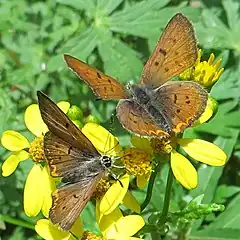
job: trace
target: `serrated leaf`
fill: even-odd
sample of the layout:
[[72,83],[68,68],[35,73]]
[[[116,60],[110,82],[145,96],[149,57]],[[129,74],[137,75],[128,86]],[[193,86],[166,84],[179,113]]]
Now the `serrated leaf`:
[[240,191],[240,187],[235,186],[231,186],[224,184],[222,185],[221,185],[217,188],[214,200],[214,202],[219,203],[223,203],[225,202],[227,198],[232,197],[232,196]]

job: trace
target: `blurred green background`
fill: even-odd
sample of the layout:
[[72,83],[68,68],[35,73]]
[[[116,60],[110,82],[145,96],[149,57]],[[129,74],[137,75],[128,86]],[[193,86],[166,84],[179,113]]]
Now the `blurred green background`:
[[[163,28],[175,13],[182,12],[193,22],[200,47],[203,49],[205,61],[213,51],[217,58],[222,57],[225,71],[211,91],[211,95],[219,101],[219,110],[215,118],[208,123],[188,130],[184,135],[198,137],[212,141],[225,150],[230,161],[223,167],[198,166],[199,180],[199,185],[195,190],[188,192],[176,183],[172,197],[171,209],[178,210],[190,199],[204,193],[203,203],[215,202],[224,204],[228,207],[223,213],[209,216],[194,223],[189,234],[189,239],[240,239],[240,195],[239,191],[240,173],[240,144],[238,136],[240,125],[239,99],[240,95],[240,4],[239,0],[212,1],[148,0],[50,0],[43,1],[31,0],[0,0],[0,106],[1,110],[0,125],[0,134],[7,129],[17,130],[32,139],[24,124],[23,114],[26,107],[32,103],[36,103],[36,90],[42,90],[56,101],[67,100],[81,107],[86,115],[90,113],[96,116],[104,126],[112,122],[112,132],[119,137],[123,145],[127,145],[129,141],[129,134],[121,129],[117,121],[112,121],[116,102],[112,101],[97,101],[91,91],[67,67],[63,59],[63,53],[68,53],[100,69],[109,75],[114,77],[124,84],[131,81],[138,82],[144,64],[150,55]],[[6,178],[0,176],[0,238],[12,240],[19,239],[42,239],[32,230],[35,220],[41,218],[31,219],[26,217],[23,211],[23,188],[26,176],[32,165],[32,161],[24,161],[14,174]],[[155,186],[152,201],[147,211],[161,211],[167,172],[163,169]],[[83,213],[85,228],[97,232],[94,215],[94,210],[90,203]],[[0,147],[1,160],[0,166],[9,153]],[[135,192],[140,203],[144,200],[144,192]]]

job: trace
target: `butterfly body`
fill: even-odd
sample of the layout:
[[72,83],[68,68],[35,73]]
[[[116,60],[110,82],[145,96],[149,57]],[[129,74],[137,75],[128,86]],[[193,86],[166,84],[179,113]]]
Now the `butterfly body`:
[[170,80],[195,64],[198,54],[197,43],[193,27],[190,21],[182,13],[177,13],[168,23],[159,40],[152,54],[145,65],[141,77],[140,84],[135,84],[124,86],[109,76],[75,58],[68,55],[64,55],[65,60],[69,67],[82,79],[89,85],[97,97],[103,99],[115,99],[120,100],[117,107],[117,116],[123,127],[129,131],[140,136],[156,137],[168,137],[173,133],[178,133],[182,132],[194,122],[203,112],[206,106],[208,97],[207,91],[197,83],[190,81],[168,81]]
[[66,231],[70,230],[70,229],[94,192],[99,181],[109,170],[112,166],[112,158],[108,156],[100,154],[85,135],[75,126],[64,112],[52,101],[48,97],[42,93],[38,92],[38,98],[41,115],[49,130],[44,137],[44,153],[50,169],[50,174],[54,177],[62,177],[61,182],[65,184],[57,188],[52,194],[53,203],[49,213],[49,216],[53,224],[58,224],[60,228]]

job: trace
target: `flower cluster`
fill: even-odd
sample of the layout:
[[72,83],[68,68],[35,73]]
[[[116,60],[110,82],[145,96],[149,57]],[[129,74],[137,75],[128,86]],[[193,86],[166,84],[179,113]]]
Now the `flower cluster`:
[[[36,222],[35,229],[38,234],[45,239],[80,239],[140,239],[135,237],[138,232],[145,224],[144,217],[140,216],[141,208],[137,200],[130,189],[129,184],[132,179],[136,179],[136,187],[143,188],[147,183],[157,163],[152,160],[159,153],[164,154],[169,161],[172,171],[176,179],[187,189],[192,189],[196,187],[198,182],[197,170],[193,167],[190,158],[214,166],[220,166],[226,163],[226,154],[217,146],[209,142],[200,139],[184,138],[180,136],[172,136],[167,139],[154,138],[150,139],[132,136],[131,141],[132,145],[126,148],[122,148],[117,137],[113,136],[110,132],[101,126],[95,117],[89,115],[84,121],[82,111],[76,106],[72,106],[67,102],[63,101],[57,104],[69,117],[74,123],[93,144],[101,154],[117,157],[121,160],[118,162],[126,170],[118,172],[118,179],[113,180],[106,176],[100,180],[93,195],[94,200],[96,204],[96,219],[101,235],[96,235],[88,231],[84,231],[80,216],[76,221],[69,232],[65,232],[53,225],[49,219],[49,211],[52,204],[51,194],[56,188],[56,183],[61,179],[55,179],[51,177],[48,165],[45,159],[43,141],[44,135],[48,130],[41,117],[39,106],[35,104],[30,105],[25,112],[24,119],[27,128],[35,137],[31,142],[20,133],[12,130],[8,130],[3,133],[1,139],[2,146],[11,152],[9,156],[4,162],[2,166],[2,175],[6,177],[12,174],[20,163],[28,159],[32,159],[33,165],[26,179],[24,191],[24,208],[26,215],[30,217],[37,216],[41,211],[45,218],[40,219]],[[195,65],[180,75],[181,79],[196,81],[207,87],[211,86],[220,76],[224,69],[218,70],[220,65],[220,60],[213,64],[214,58],[212,53],[208,61],[200,62],[201,52],[199,49],[199,56]],[[195,125],[204,123],[210,119],[216,111],[217,103],[213,98],[209,97],[206,109],[200,118],[196,121]],[[123,213],[122,208],[127,208],[129,212],[135,213],[127,215]]]

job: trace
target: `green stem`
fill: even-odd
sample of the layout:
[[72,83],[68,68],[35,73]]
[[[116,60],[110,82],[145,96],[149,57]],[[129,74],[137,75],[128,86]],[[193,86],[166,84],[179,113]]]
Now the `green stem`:
[[22,220],[17,219],[4,215],[0,214],[0,220],[4,220],[2,221],[15,225],[30,229],[35,230],[35,229],[34,225],[31,224]]
[[151,175],[149,181],[147,191],[146,197],[144,201],[141,206],[141,211],[142,211],[146,208],[150,201],[152,196],[152,192],[155,180],[158,172],[159,172],[160,168],[160,164],[158,163],[154,169],[154,170]]
[[169,171],[168,176],[166,188],[164,200],[164,203],[162,213],[160,218],[158,222],[158,225],[161,226],[166,222],[171,198],[171,194],[173,181],[173,174],[171,168],[172,167],[169,167]]

